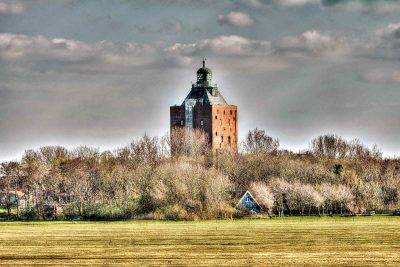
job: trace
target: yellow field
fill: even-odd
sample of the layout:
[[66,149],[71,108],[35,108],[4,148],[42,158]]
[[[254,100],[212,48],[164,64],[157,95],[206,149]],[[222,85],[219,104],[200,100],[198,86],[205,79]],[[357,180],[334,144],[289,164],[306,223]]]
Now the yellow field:
[[0,223],[0,263],[7,265],[24,264],[28,265],[39,264],[64,265],[72,264],[81,265],[105,264],[166,265],[252,265],[267,264],[280,265],[284,264],[331,265],[375,265],[379,264],[400,265],[400,217],[377,216],[373,217],[337,218],[287,218],[254,220],[181,222],[145,221],[103,222],[6,222]]

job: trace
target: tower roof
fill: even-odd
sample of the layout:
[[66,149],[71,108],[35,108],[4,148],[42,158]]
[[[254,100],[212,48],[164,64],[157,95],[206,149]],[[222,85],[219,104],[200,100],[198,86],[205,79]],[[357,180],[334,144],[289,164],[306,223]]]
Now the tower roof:
[[207,85],[211,83],[212,81],[212,73],[211,69],[207,68],[206,68],[205,64],[206,60],[207,59],[203,58],[202,67],[198,69],[197,74],[197,84],[198,84],[202,83]]
[[207,59],[203,58],[203,63],[202,67],[198,69],[197,74],[197,80],[196,84],[193,84],[190,92],[185,99],[184,104],[187,100],[191,99],[204,105],[227,105],[227,103],[223,97],[219,92],[217,85],[212,83],[212,73],[211,69],[207,68],[205,64]]
[[203,63],[202,67],[198,69],[197,73],[198,75],[200,74],[205,74],[203,75],[211,74],[212,76],[212,72],[211,69],[207,68],[206,68],[205,64],[206,62],[206,58],[203,58],[203,62],[201,63]]

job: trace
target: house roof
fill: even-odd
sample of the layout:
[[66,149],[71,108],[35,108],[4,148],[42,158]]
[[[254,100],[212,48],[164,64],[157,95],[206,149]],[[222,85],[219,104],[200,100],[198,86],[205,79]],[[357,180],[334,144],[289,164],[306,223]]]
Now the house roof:
[[237,206],[241,204],[243,200],[246,196],[247,195],[249,195],[252,199],[256,205],[258,205],[259,208],[260,206],[261,208],[260,204],[258,204],[258,203],[254,196],[251,194],[249,190],[247,190],[240,199],[237,204]]

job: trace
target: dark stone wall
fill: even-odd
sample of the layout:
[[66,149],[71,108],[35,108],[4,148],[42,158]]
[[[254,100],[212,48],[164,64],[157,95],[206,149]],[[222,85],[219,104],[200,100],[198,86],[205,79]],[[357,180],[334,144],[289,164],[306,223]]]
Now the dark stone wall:
[[183,106],[171,106],[170,109],[170,128],[178,127],[186,125],[185,124],[185,111]]
[[209,142],[211,145],[212,141],[212,121],[211,117],[212,113],[212,106],[208,105],[196,105],[194,108],[194,128],[201,129],[205,132],[207,133]]

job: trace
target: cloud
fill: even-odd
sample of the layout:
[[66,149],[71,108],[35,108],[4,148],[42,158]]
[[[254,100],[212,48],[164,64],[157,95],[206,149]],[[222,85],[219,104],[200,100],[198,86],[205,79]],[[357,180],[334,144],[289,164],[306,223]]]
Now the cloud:
[[196,43],[184,44],[177,43],[167,49],[169,52],[182,54],[188,56],[193,56],[210,53],[218,55],[235,56],[244,56],[265,55],[271,53],[271,46],[270,42],[266,41],[253,40],[245,38],[240,36],[235,35],[231,35],[227,36],[223,35],[212,39],[207,39],[200,41]]
[[386,27],[377,31],[376,34],[378,38],[377,48],[387,53],[387,57],[393,58],[400,59],[399,52],[400,54],[400,23],[396,24],[390,24]]
[[318,5],[322,8],[334,8],[340,10],[359,12],[381,15],[385,14],[396,13],[400,12],[400,1],[396,0],[240,0],[239,2],[240,4],[255,8],[268,8],[274,5],[284,6],[289,7],[301,7],[307,5]]
[[176,34],[180,33],[184,30],[188,30],[188,26],[183,24],[180,20],[168,18],[169,19],[164,19],[160,21],[159,22],[157,26],[148,25],[138,26],[139,25],[133,26],[133,30],[146,34]]
[[233,11],[229,13],[224,15],[219,15],[217,20],[220,25],[228,25],[238,27],[247,27],[251,26],[255,24],[255,20],[249,15],[245,13],[241,12],[233,12]]
[[337,56],[341,54],[348,52],[349,46],[348,41],[343,37],[330,35],[316,30],[309,30],[297,36],[290,36],[282,39],[274,44],[274,48],[277,53],[291,54],[293,55],[310,56],[308,55],[319,56],[332,55]]
[[[132,42],[120,43],[107,41],[91,42],[69,39],[6,33],[0,34],[0,134],[1,156],[5,157],[9,151],[21,151],[36,144],[82,144],[95,145],[102,144],[106,148],[127,143],[131,137],[140,135],[147,131],[151,134],[162,135],[168,128],[168,106],[179,103],[190,88],[190,80],[195,79],[195,72],[203,56],[209,57],[211,66],[215,72],[216,80],[227,100],[241,107],[242,121],[241,128],[244,132],[255,126],[268,127],[297,141],[299,135],[308,140],[307,132],[314,134],[321,129],[340,127],[353,130],[354,121],[359,120],[370,126],[372,121],[382,122],[387,114],[397,113],[398,106],[396,90],[387,89],[389,94],[382,93],[385,87],[396,88],[400,81],[400,74],[397,70],[398,59],[390,57],[399,54],[399,24],[391,24],[371,34],[370,38],[359,40],[353,36],[345,36],[332,32],[313,30],[275,40],[255,39],[237,35],[222,35],[196,41],[171,44],[141,44]],[[397,134],[398,130],[394,125],[390,130]],[[390,107],[384,105],[390,102]]]
[[[120,73],[128,71],[137,66],[146,67],[151,67],[157,57],[157,48],[150,45],[144,45],[133,43],[118,44],[107,41],[103,41],[92,43],[88,43],[80,41],[67,39],[57,38],[50,39],[40,35],[32,37],[18,34],[2,33],[0,36],[0,61],[11,62],[15,66],[20,66],[24,68],[29,68],[33,71],[44,72],[49,71],[99,73],[105,72],[116,73]],[[151,53],[152,57],[148,57]]]
[[0,0],[0,14],[19,14],[25,11],[26,7],[25,3],[21,1],[17,0]]
[[319,0],[275,0],[275,2],[281,4],[281,5],[290,6],[299,6],[309,4],[317,4],[321,1]]
[[187,56],[199,56],[207,54],[230,56],[246,56],[250,57],[255,56],[270,56],[274,54],[283,56],[290,55],[296,55],[306,57],[324,56],[333,55],[337,56],[349,52],[350,48],[350,41],[341,36],[336,36],[315,30],[310,30],[295,36],[289,36],[276,41],[260,40],[251,39],[236,35],[224,35],[209,39],[205,39],[195,43],[177,43],[165,49],[171,53]]
[[373,0],[375,1],[367,0],[322,0],[321,2],[322,6],[331,7],[353,11],[360,11],[365,13],[369,13],[381,15],[386,14],[392,13],[396,13],[400,12],[400,2],[396,0]]
[[394,71],[393,68],[379,68],[377,69],[370,70],[364,72],[361,77],[366,81],[372,83],[380,83],[387,84],[400,83],[400,72],[398,71]]

